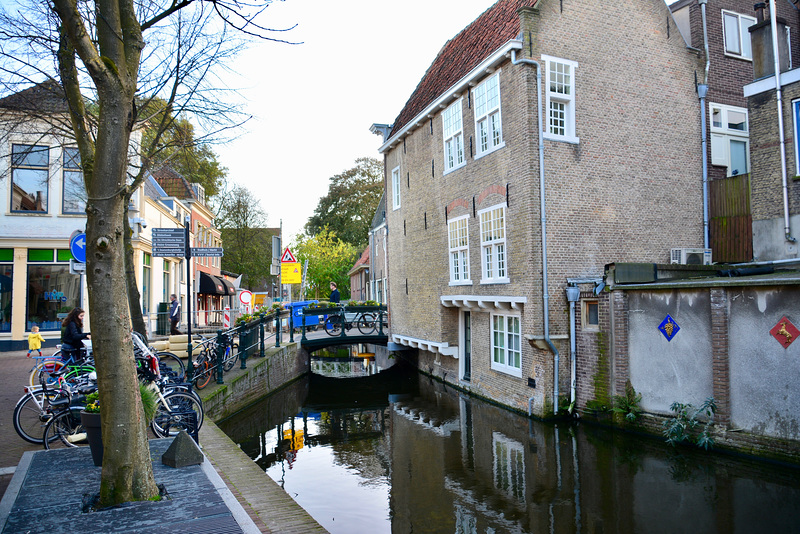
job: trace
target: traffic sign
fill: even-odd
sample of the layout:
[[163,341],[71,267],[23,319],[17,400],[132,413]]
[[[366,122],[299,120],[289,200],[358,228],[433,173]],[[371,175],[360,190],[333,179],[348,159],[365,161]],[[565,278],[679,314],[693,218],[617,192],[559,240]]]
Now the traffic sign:
[[284,284],[297,284],[301,283],[302,276],[299,262],[286,262],[281,264],[281,282]]
[[85,263],[86,259],[86,238],[85,233],[81,232],[77,232],[79,233],[74,233],[70,241],[70,251],[72,255],[77,261],[81,263]]
[[297,263],[297,260],[288,247],[284,250],[282,257],[281,255],[281,262],[284,263],[284,262],[289,263]]
[[239,297],[240,302],[245,305],[249,305],[252,299],[252,294],[253,293],[248,290],[244,290],[240,292]]
[[153,228],[152,231],[153,242],[152,257],[184,257],[186,254],[185,246],[186,240],[185,234],[186,230],[181,228]]
[[86,270],[86,263],[80,262],[74,259],[70,259],[70,274],[85,274]]
[[220,247],[191,247],[191,253],[192,257],[223,257],[224,248]]

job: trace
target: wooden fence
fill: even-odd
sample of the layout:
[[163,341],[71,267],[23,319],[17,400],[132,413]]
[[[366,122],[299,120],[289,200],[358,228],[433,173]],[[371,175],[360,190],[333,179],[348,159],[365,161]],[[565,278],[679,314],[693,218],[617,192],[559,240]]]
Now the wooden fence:
[[714,262],[731,263],[751,261],[753,256],[752,243],[752,218],[750,206],[750,187],[749,174],[745,174],[722,179],[710,180],[709,185],[709,211],[710,219],[709,234]]

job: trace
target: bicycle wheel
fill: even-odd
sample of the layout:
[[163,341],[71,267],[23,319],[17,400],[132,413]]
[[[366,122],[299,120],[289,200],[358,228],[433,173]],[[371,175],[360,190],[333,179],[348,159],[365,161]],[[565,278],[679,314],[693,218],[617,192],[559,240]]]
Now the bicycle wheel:
[[223,370],[226,372],[230,371],[235,365],[239,358],[238,345],[233,347],[229,346],[226,349],[226,353],[225,357],[223,361]]
[[52,418],[47,424],[44,431],[42,440],[44,444],[45,449],[52,449],[68,447],[88,446],[88,441],[86,432],[81,422],[81,407],[70,407],[69,409],[59,413]]
[[196,388],[201,389],[205,388],[209,383],[211,379],[213,371],[213,368],[206,357],[201,360],[199,358],[194,365],[194,376],[193,380]]
[[162,376],[166,376],[170,382],[181,382],[185,380],[185,365],[179,357],[170,352],[158,352],[157,354],[159,358],[159,365]]
[[204,417],[202,403],[194,396],[182,391],[174,391],[164,396],[163,400],[159,399],[154,418],[151,424],[152,431],[159,437],[172,437],[176,435],[182,430],[190,431],[192,412],[196,414],[198,431],[202,425]]
[[363,313],[357,323],[358,330],[361,334],[366,335],[370,334],[374,332],[376,326],[376,322],[375,317],[372,313]]
[[335,336],[340,335],[342,326],[341,323],[341,317],[337,315],[329,316],[325,321],[325,331],[328,335]]
[[29,386],[36,387],[40,386],[42,378],[47,378],[48,382],[48,386],[57,382],[57,380],[49,378],[50,374],[58,371],[63,368],[65,364],[54,356],[40,362],[32,369],[29,380]]
[[49,400],[57,396],[56,390],[49,390],[45,391],[40,389],[26,393],[17,403],[14,409],[13,416],[13,425],[15,430],[22,439],[31,443],[37,444],[41,444],[44,429],[46,425],[52,417],[52,413],[49,410]]

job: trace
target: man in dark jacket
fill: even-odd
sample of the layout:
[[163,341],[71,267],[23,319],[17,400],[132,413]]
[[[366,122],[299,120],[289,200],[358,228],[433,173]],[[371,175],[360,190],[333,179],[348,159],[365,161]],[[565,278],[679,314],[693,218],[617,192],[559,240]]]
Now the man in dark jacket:
[[180,305],[175,294],[171,294],[170,297],[171,304],[170,305],[170,315],[169,315],[171,327],[170,332],[171,335],[180,335],[181,333],[177,327],[179,323],[180,319]]
[[329,302],[334,303],[339,303],[340,301],[340,295],[335,282],[331,282],[330,285],[331,293],[329,298]]

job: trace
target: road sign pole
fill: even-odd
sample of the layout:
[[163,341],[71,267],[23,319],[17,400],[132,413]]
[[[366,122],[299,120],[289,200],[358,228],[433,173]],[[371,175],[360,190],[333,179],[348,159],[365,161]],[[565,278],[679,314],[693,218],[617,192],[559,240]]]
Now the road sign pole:
[[187,344],[188,355],[187,364],[187,380],[190,384],[194,376],[193,358],[192,335],[191,324],[192,326],[192,302],[193,298],[192,291],[193,287],[191,275],[191,257],[192,259],[190,244],[190,219],[187,215],[185,219],[185,257],[187,264],[187,333],[188,337]]

